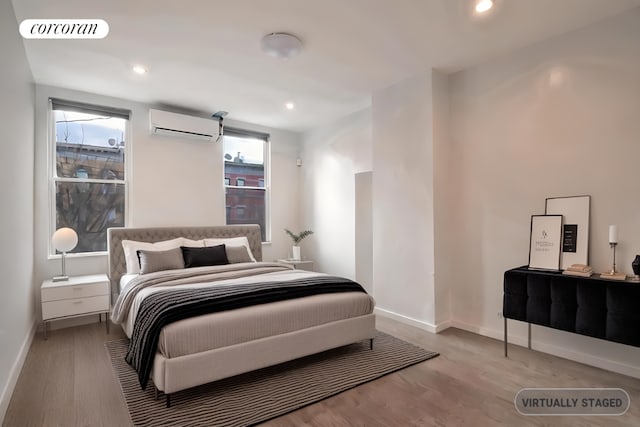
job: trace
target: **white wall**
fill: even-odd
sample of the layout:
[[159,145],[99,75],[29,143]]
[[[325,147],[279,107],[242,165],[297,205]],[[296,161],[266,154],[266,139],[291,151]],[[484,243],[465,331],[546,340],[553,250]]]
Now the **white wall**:
[[[638,194],[640,179],[640,119],[640,8],[625,14],[525,49],[454,75],[450,77],[451,115],[451,147],[447,188],[451,197],[448,202],[456,213],[447,231],[456,245],[455,255],[449,259],[449,282],[453,290],[453,313],[457,325],[499,338],[503,321],[496,315],[502,308],[502,278],[504,270],[528,263],[529,215],[543,213],[545,197],[591,194],[590,263],[597,272],[610,267],[611,255],[607,240],[608,224],[619,224],[618,268],[630,274],[633,256],[640,252],[640,198]],[[640,377],[640,349],[534,326],[533,347]],[[513,338],[522,340],[525,335],[524,325],[513,322]]]
[[[446,182],[446,168],[435,169],[434,162],[436,155],[444,159],[448,148],[448,78],[436,71],[427,71],[373,94],[372,107],[305,134],[303,155],[302,222],[318,232],[306,245],[306,250],[321,271],[355,277],[375,297],[378,312],[432,331],[445,328],[450,318],[450,302],[448,284],[437,285],[434,279],[436,270],[434,246],[436,172],[440,173],[439,182]],[[446,209],[441,209],[437,219],[445,224],[448,220]],[[448,266],[440,259],[439,274],[445,277]],[[438,235],[445,242],[446,232]]]
[[[619,267],[630,274],[630,262],[640,250],[640,200],[637,196],[640,123],[637,119],[640,103],[640,8],[632,12],[528,48],[448,77],[431,70],[374,93],[370,112],[362,112],[305,134],[303,156],[302,226],[319,231],[304,248],[321,270],[352,277],[356,268],[353,216],[358,197],[351,183],[360,158],[371,159],[372,189],[373,294],[382,313],[433,331],[453,325],[500,339],[502,331],[502,275],[507,269],[527,263],[530,214],[543,213],[545,197],[588,194],[592,195],[590,261],[596,270],[603,271],[611,264],[606,230],[609,224],[620,225]],[[554,354],[640,377],[640,349],[534,326],[533,346]],[[524,344],[525,325],[512,323],[510,340]]]
[[448,261],[457,258],[456,251],[458,243],[453,239],[449,230],[457,226],[454,220],[455,205],[450,201],[454,195],[449,185],[451,170],[451,165],[454,160],[451,155],[450,142],[450,119],[449,86],[448,76],[433,69],[432,74],[433,139],[434,217],[434,240],[435,250],[434,254],[435,272],[434,284],[435,318],[435,324],[441,330],[446,329],[451,318],[451,284],[449,280],[453,269],[460,267],[456,264]]
[[435,327],[434,272],[434,187],[432,78],[431,72],[425,72],[397,84],[374,93],[372,100],[373,190],[373,232],[374,294],[378,308],[431,327]]
[[[168,137],[158,137],[149,135],[148,105],[129,101],[54,87],[37,85],[36,90],[36,202],[35,247],[36,277],[38,282],[59,272],[60,259],[48,259],[47,250],[50,236],[49,223],[49,180],[47,159],[48,129],[48,98],[52,97],[122,108],[131,110],[131,132],[127,142],[127,146],[132,175],[129,190],[129,226],[137,227],[156,226],[199,226],[224,224],[225,218],[221,143],[211,143]],[[284,233],[278,232],[285,227],[297,227],[299,214],[298,203],[298,170],[295,162],[298,155],[301,134],[274,129],[228,120],[228,125],[269,133],[271,137],[271,168],[272,187],[271,198],[272,242],[263,245],[263,260],[270,260],[285,257],[290,245]],[[67,272],[72,275],[107,272],[107,256],[76,257],[67,257]]]
[[301,229],[311,229],[316,233],[306,239],[301,243],[303,256],[314,260],[316,270],[355,279],[355,232],[355,173],[371,171],[371,112],[369,108],[350,115],[338,121],[308,132],[303,135],[301,198]]
[[372,188],[373,182],[372,171],[360,172],[355,174],[355,277],[357,282],[362,285],[369,294],[374,295],[373,280],[373,207]]
[[0,51],[3,57],[0,72],[0,115],[2,122],[3,153],[0,174],[2,207],[0,225],[0,236],[3,247],[0,265],[1,276],[0,289],[0,425],[4,417],[14,387],[32,338],[35,318],[33,267],[34,166],[33,162],[34,146],[34,91],[33,80],[10,0],[0,3]]

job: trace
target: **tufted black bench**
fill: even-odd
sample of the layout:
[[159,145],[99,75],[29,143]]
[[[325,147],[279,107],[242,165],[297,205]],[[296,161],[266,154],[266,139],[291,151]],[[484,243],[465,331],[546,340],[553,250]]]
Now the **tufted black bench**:
[[636,283],[601,279],[596,275],[589,277],[564,276],[559,272],[552,272],[529,270],[526,266],[509,270],[504,273],[504,291],[503,304],[505,357],[507,357],[507,319],[519,320],[529,323],[529,348],[531,348],[531,324],[539,325],[633,346],[640,347],[640,284]]

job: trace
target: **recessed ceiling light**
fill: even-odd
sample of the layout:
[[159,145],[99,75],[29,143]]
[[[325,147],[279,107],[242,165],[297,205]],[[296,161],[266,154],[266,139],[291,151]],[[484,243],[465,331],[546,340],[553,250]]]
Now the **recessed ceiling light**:
[[475,9],[477,13],[484,13],[490,10],[493,6],[493,1],[491,0],[478,0],[475,6]]
[[261,47],[264,52],[271,56],[282,59],[287,59],[298,55],[302,50],[302,43],[300,39],[291,34],[280,32],[282,33],[272,33],[263,37],[261,41]]
[[295,104],[292,102],[287,102],[285,105],[286,109],[291,110],[293,110],[295,108]]
[[136,74],[143,75],[148,73],[148,69],[145,67],[141,65],[136,65],[132,67],[132,69]]

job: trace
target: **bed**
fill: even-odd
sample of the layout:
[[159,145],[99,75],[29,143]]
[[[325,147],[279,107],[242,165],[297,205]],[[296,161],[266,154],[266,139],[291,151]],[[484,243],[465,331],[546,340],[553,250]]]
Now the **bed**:
[[[108,230],[108,249],[109,277],[115,300],[113,316],[133,342],[139,340],[141,326],[136,330],[136,320],[143,324],[151,303],[173,293],[180,296],[228,292],[259,286],[270,288],[275,285],[303,289],[297,284],[317,282],[323,286],[348,286],[337,290],[310,294],[304,293],[291,297],[259,300],[257,305],[248,305],[230,309],[217,309],[212,312],[201,312],[193,317],[184,317],[183,310],[177,310],[181,317],[164,316],[169,320],[157,327],[159,333],[153,347],[148,376],[155,389],[164,393],[169,407],[171,394],[182,390],[363,340],[369,340],[372,346],[375,332],[374,301],[366,292],[356,291],[351,281],[322,274],[297,270],[281,264],[262,262],[262,247],[259,225],[232,225],[230,226],[151,228],[112,228]],[[255,261],[147,274],[127,274],[127,259],[122,241],[154,243],[186,238],[196,246],[204,239],[228,239],[246,237],[246,242]]]

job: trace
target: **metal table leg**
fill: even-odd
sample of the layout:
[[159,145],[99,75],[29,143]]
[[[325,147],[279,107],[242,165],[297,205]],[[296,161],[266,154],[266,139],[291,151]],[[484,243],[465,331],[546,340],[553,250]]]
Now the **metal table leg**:
[[531,323],[528,323],[528,349],[531,350]]
[[505,358],[508,357],[508,351],[507,344],[508,346],[507,337],[507,319],[508,318],[504,317],[504,356]]
[[109,312],[107,312],[106,314],[105,312],[106,333],[109,334],[110,332],[110,321]]

